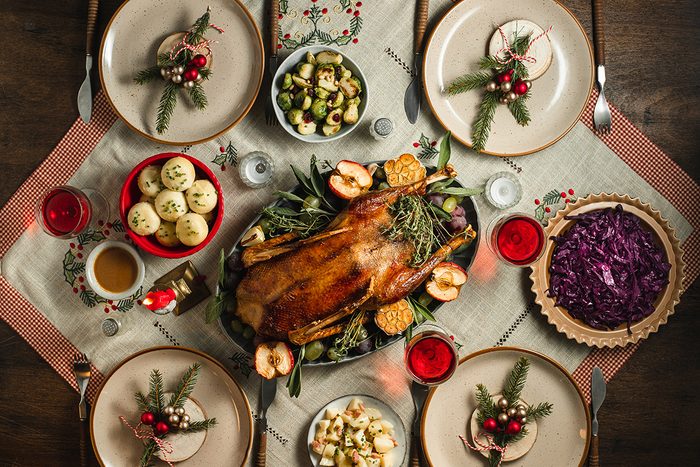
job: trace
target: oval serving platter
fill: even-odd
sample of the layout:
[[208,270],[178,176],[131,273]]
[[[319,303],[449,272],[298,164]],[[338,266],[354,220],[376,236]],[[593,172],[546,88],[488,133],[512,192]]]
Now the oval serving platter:
[[[304,365],[327,365],[355,360],[384,348],[403,339],[403,333],[392,336],[387,336],[370,321],[366,326],[369,335],[367,339],[373,339],[373,348],[367,353],[358,353],[351,350],[347,356],[338,362],[328,359],[325,353],[318,359],[314,361],[305,361]],[[465,215],[468,222],[477,233],[477,238],[464,250],[449,259],[468,271],[474,260],[478,249],[480,228],[477,204],[472,197],[465,197],[461,204],[465,211]],[[231,326],[231,321],[237,317],[232,312],[225,310],[218,319],[219,324],[231,341],[251,354],[255,353],[255,346],[252,339],[247,339],[240,333],[235,332]],[[243,250],[240,246],[240,242],[244,234],[261,220],[262,214],[255,217],[236,240],[233,246],[226,256],[226,260],[229,265],[235,262]],[[243,276],[243,269],[235,270],[229,266],[230,274],[225,278],[226,285],[225,289],[234,291]],[[443,306],[441,302],[434,300],[426,307],[433,313]],[[267,207],[292,205],[286,200],[279,199],[271,203]],[[290,192],[303,197],[307,196],[300,185],[296,185]],[[428,176],[435,171],[435,166],[426,166]],[[453,187],[465,187],[459,181],[459,176],[455,181]],[[374,161],[365,163],[365,167],[372,163],[382,164],[387,161]],[[326,181],[331,170],[321,173]],[[217,282],[216,295],[220,293],[220,287]],[[326,341],[335,337],[331,336]]]

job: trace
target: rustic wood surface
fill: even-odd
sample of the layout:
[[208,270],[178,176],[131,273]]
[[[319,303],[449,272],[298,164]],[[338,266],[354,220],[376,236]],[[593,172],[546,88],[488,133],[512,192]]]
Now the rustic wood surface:
[[[5,202],[57,143],[78,115],[75,97],[84,76],[84,53],[87,0],[3,0],[0,4],[0,65],[4,69],[0,74],[0,204]],[[633,122],[697,180],[699,175],[700,121],[700,62],[692,58],[700,46],[700,2],[689,0],[608,0],[604,4],[608,83],[605,88],[609,97]],[[700,324],[700,284],[696,283],[686,294],[669,323],[647,341],[608,386],[608,396],[600,414],[601,430],[600,456],[602,465],[619,466],[687,465],[696,455],[700,436],[695,414],[697,402],[692,396],[700,383],[697,330]],[[80,466],[80,428],[77,416],[77,394],[5,323],[0,321],[0,465],[47,466]],[[565,1],[591,33],[591,6],[588,0]],[[101,0],[96,35],[100,38],[107,21],[119,4],[118,0]],[[96,464],[91,452],[89,465]]]

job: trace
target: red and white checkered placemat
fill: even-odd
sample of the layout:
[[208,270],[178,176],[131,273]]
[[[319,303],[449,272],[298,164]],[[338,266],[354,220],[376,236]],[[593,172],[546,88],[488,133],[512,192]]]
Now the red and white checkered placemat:
[[[683,245],[686,265],[685,289],[691,285],[700,271],[700,216],[692,202],[700,197],[700,186],[672,160],[646,137],[615,107],[611,106],[614,131],[610,134],[598,137],[631,168],[674,205],[693,227],[693,232]],[[96,95],[92,120],[87,125],[78,118],[47,158],[23,184],[0,211],[0,218],[5,220],[0,226],[0,259],[17,240],[33,223],[34,202],[37,195],[58,184],[67,183],[116,120],[101,91]],[[0,316],[42,356],[72,387],[77,388],[72,371],[72,356],[79,350],[59,332],[43,314],[10,285],[4,277],[0,276],[0,288],[3,298],[0,304]],[[593,366],[600,366],[608,381],[636,350],[639,343],[622,348],[592,350],[572,374],[588,397],[590,372]],[[87,393],[91,401],[105,377],[94,367]],[[580,120],[593,131],[592,116],[597,95],[593,94]]]

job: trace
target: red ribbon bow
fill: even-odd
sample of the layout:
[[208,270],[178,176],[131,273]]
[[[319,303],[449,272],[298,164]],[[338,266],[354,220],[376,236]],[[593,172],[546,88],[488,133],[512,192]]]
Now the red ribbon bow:
[[[503,461],[507,448],[507,445],[502,447],[493,442],[494,437],[485,432],[481,432],[475,437],[474,441],[477,446],[472,446],[467,440],[467,439],[460,435],[459,437],[466,446],[473,450],[478,452],[495,450],[501,453],[501,455],[497,466],[500,466]],[[488,444],[484,444],[478,440],[482,436],[486,437]]]
[[[504,65],[509,63],[513,60],[523,62],[534,63],[536,62],[536,58],[529,55],[528,54],[533,44],[538,40],[548,35],[551,31],[553,27],[551,26],[529,42],[528,47],[522,55],[517,54],[515,50],[512,49],[506,36],[501,27],[499,25],[498,30],[502,38],[504,45],[495,55],[497,61]],[[508,51],[509,58],[507,60],[499,58],[501,52]]]
[[156,444],[158,448],[163,454],[162,460],[167,463],[170,467],[174,467],[173,463],[168,460],[168,455],[173,453],[173,449],[172,444],[156,436],[152,429],[144,427],[140,422],[134,428],[123,416],[119,416],[120,420],[133,431],[135,437],[140,440],[150,439]]

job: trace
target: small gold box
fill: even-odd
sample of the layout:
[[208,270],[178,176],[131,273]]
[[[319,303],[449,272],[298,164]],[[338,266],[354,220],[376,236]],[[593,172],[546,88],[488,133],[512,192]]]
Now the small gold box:
[[160,290],[171,289],[175,292],[177,304],[173,311],[174,315],[179,315],[192,308],[202,301],[209,297],[211,293],[194,266],[192,262],[188,260],[156,280],[153,286],[149,291],[156,291]]

